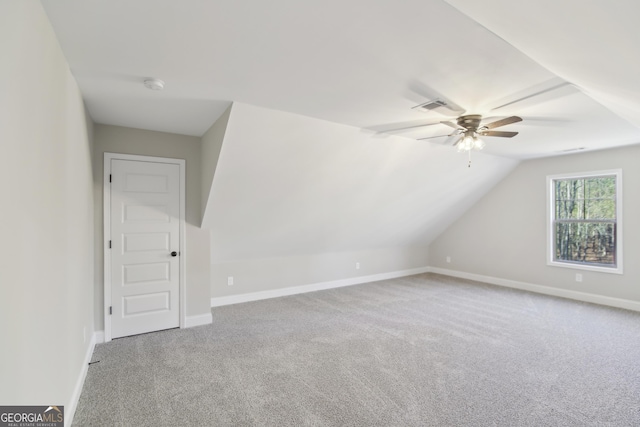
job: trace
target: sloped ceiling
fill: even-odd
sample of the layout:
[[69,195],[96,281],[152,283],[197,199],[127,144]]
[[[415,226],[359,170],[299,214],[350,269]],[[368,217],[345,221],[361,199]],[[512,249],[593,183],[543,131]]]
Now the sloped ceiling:
[[376,248],[389,248],[425,245],[478,200],[485,193],[517,165],[517,160],[473,152],[471,168],[467,167],[467,158],[448,148],[397,137],[378,139],[355,128],[294,114],[234,102],[229,117],[208,204],[203,224],[211,229],[213,263],[219,263],[246,259],[337,252],[348,252]]
[[640,57],[636,54],[640,41],[640,33],[637,29],[637,18],[640,13],[640,3],[633,0],[608,1],[602,0],[538,0],[534,2],[516,2],[505,0],[447,0],[447,2],[506,41],[544,67],[558,76],[573,83],[592,98],[635,125],[640,127]]
[[[96,122],[201,136],[232,101],[285,111],[377,132],[416,124],[437,123],[451,115],[448,111],[421,113],[410,108],[440,95],[468,112],[497,117],[520,114],[525,120],[508,128],[521,133],[512,140],[490,138],[488,153],[522,159],[556,154],[575,148],[597,149],[640,142],[640,130],[628,122],[638,110],[637,59],[632,55],[635,39],[633,19],[639,8],[629,0],[610,5],[598,0],[552,2],[460,1],[426,0],[273,1],[119,0],[89,2],[81,0],[42,0],[92,115]],[[397,132],[402,136],[413,138],[446,134],[451,128],[436,124]],[[166,80],[164,92],[149,92],[141,83],[148,76]],[[568,83],[559,89],[494,110],[497,106],[517,100],[562,82]]]

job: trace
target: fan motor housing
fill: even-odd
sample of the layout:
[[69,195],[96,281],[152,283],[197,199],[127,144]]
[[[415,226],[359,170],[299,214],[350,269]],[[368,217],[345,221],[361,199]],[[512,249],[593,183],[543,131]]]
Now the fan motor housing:
[[469,130],[477,130],[480,126],[480,124],[482,117],[481,115],[467,115],[457,118],[457,124],[462,127]]

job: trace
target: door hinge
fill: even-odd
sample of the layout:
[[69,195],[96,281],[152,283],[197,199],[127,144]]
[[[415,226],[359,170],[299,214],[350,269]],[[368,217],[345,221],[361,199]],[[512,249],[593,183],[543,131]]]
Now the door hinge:
[[112,176],[110,173],[109,178],[109,182],[112,182]]
[[110,306],[109,309],[109,314],[112,315],[112,306]]
[[112,247],[112,242],[110,239],[109,244],[109,249],[113,248]]

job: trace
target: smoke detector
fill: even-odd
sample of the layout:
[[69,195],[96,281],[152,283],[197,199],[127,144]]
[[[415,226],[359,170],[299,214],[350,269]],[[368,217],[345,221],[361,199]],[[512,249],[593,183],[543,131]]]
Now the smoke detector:
[[151,79],[145,79],[144,82],[145,87],[149,89],[158,91],[163,90],[165,83],[163,80],[158,79],[154,78],[149,78]]

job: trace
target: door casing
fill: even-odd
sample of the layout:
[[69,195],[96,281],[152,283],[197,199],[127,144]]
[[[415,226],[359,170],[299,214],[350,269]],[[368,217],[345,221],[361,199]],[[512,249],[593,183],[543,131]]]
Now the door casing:
[[111,160],[115,159],[122,160],[139,161],[172,164],[179,164],[180,190],[179,253],[179,322],[180,328],[184,328],[186,323],[186,297],[185,293],[186,273],[186,247],[185,243],[186,185],[186,160],[180,159],[113,153],[104,152],[103,198],[103,221],[104,279],[104,341],[108,342],[112,340],[111,319],[108,308],[112,306],[111,281],[111,252],[109,245],[111,238],[111,188],[110,184],[111,166]]

